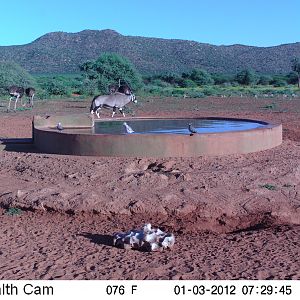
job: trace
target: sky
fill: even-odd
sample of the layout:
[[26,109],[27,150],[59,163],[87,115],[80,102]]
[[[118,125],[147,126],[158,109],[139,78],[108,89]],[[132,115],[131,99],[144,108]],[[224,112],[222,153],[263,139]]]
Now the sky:
[[152,37],[190,40],[217,45],[225,45],[240,44],[266,47],[289,43],[300,42],[300,0],[193,0],[45,0],[0,0],[1,5],[0,30],[0,46],[28,44],[46,33],[60,31],[75,33],[87,29],[97,30],[112,29],[123,35]]

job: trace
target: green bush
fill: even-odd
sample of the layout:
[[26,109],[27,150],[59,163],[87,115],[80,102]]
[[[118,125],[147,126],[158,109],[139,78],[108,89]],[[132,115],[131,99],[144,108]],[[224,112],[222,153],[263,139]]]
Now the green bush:
[[106,53],[102,55],[95,61],[89,61],[81,65],[80,67],[86,78],[92,81],[96,81],[98,86],[99,93],[108,93],[108,85],[118,83],[120,79],[130,85],[133,90],[138,90],[142,85],[142,81],[140,75],[131,63],[125,58],[119,55],[112,53]]
[[147,94],[158,95],[160,95],[162,93],[163,89],[161,87],[150,85],[148,85],[143,88],[143,92]]
[[151,82],[151,84],[159,87],[170,87],[170,84],[169,83],[157,78],[158,79],[153,79]]
[[286,75],[288,85],[289,84],[297,84],[298,82],[298,75],[297,73],[293,71]]
[[291,96],[293,93],[294,95],[294,91],[288,87],[281,89],[274,89],[272,93],[274,94],[281,95],[287,95]]
[[165,74],[158,75],[154,76],[161,80],[174,86],[178,85],[178,83],[181,79],[181,78],[178,74],[168,73],[166,74]]
[[185,91],[181,89],[172,89],[171,95],[175,97],[181,97],[185,95]]
[[211,75],[213,80],[214,80],[214,83],[218,85],[223,84],[231,84],[232,81],[234,81],[234,77],[236,77],[234,75],[218,73]]
[[35,87],[36,83],[34,79],[27,71],[17,64],[16,63],[8,62],[0,62],[0,94],[5,95],[7,94],[7,90],[9,86],[15,85],[20,86],[25,88],[31,86],[31,87]]
[[169,97],[176,96],[176,94],[177,93],[173,94],[174,88],[170,87],[169,88],[165,88],[161,89],[160,93],[158,94],[165,96],[165,97]]
[[207,71],[200,69],[195,69],[188,73],[183,73],[182,76],[183,78],[192,80],[193,81],[198,85],[200,86],[205,85],[209,85],[214,84],[214,81],[211,76]]
[[296,58],[293,58],[291,62],[292,64],[292,71],[296,73],[298,78],[297,85],[298,83],[298,88],[300,88],[300,58],[298,57],[294,57]]
[[43,90],[46,95],[56,95],[54,96],[61,95],[70,95],[72,91],[71,90],[66,84],[65,80],[62,78],[53,76],[55,77],[41,76],[43,77],[38,77],[37,80],[39,87]]
[[213,86],[211,86],[203,88],[202,93],[203,91],[204,95],[208,96],[219,95],[221,93],[219,89],[218,88]]
[[233,81],[229,83],[230,85],[230,86],[234,87],[238,87],[239,85],[239,83],[237,81]]
[[284,75],[274,75],[272,81],[270,83],[275,87],[283,87],[287,85],[287,77]]
[[272,77],[268,75],[262,75],[259,77],[258,84],[263,85],[269,85],[272,80]]
[[91,96],[94,95],[99,94],[98,86],[98,82],[95,80],[91,80],[86,78],[81,81],[80,84],[77,85],[75,90],[73,91],[81,95],[87,95]]
[[258,81],[259,79],[256,73],[252,70],[246,69],[247,70],[243,70],[237,73],[236,77],[236,81],[240,84],[245,85],[255,85]]
[[204,98],[205,96],[205,94],[200,91],[191,89],[192,90],[187,90],[186,93],[187,96],[191,98]]
[[272,81],[273,86],[276,87],[282,87],[287,86],[287,82],[285,80],[281,79],[276,79]]
[[16,215],[20,215],[22,212],[22,210],[18,208],[14,207],[11,207],[6,210],[6,215],[12,216]]
[[185,78],[187,79],[181,78],[183,79],[179,80],[178,85],[183,88],[190,88],[197,87],[197,85],[193,80],[189,79]]

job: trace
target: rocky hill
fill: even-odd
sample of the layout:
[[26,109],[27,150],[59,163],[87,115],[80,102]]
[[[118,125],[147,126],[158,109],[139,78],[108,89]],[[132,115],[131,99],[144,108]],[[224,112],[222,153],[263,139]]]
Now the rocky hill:
[[76,33],[55,32],[46,34],[29,44],[14,46],[0,46],[0,61],[13,61],[19,64],[32,73],[74,73],[79,71],[79,65],[88,60],[95,59],[105,52],[115,52],[128,58],[142,74],[150,74],[168,72],[174,72],[178,73],[195,68],[203,68],[211,72],[234,73],[241,69],[250,68],[262,73],[286,73],[292,70],[290,60],[294,57],[300,57],[300,43],[287,44],[271,47],[257,47],[240,45],[218,46],[193,41],[173,39],[150,38],[133,36],[124,36],[112,30],[86,30]]

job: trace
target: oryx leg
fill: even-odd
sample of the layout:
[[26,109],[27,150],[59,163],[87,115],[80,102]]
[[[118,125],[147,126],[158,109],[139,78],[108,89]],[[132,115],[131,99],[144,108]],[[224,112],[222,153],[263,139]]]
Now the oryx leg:
[[98,118],[100,118],[100,114],[101,106],[98,107],[94,110]]
[[123,108],[119,108],[120,113],[122,113],[123,117],[125,117],[125,113],[123,112]]
[[112,118],[113,118],[116,112],[116,107],[114,105],[113,109]]

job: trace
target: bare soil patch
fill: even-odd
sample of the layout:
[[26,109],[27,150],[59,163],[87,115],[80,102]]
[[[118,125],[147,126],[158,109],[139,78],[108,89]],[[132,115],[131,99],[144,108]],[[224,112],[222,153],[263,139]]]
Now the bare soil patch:
[[[136,116],[188,116],[203,117],[214,116],[248,118],[283,123],[284,140],[282,146],[254,154],[213,157],[159,159],[86,157],[55,155],[23,151],[0,151],[0,199],[1,209],[0,249],[1,279],[257,279],[299,279],[300,186],[300,105],[299,100],[275,99],[221,98],[192,99],[166,98],[145,99],[138,107],[131,106]],[[56,101],[38,102],[37,107],[31,110],[6,113],[3,105],[0,115],[0,139],[31,138],[31,123],[33,115],[86,113],[91,101],[60,100]],[[174,250],[160,253],[144,253],[113,248],[110,241],[112,233],[141,227],[146,221],[175,233],[177,239]],[[22,208],[21,215],[7,215],[8,207]],[[270,103],[275,103],[271,109],[267,108]]]

